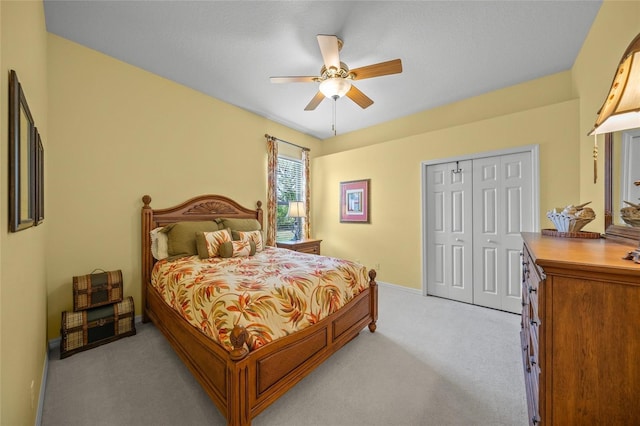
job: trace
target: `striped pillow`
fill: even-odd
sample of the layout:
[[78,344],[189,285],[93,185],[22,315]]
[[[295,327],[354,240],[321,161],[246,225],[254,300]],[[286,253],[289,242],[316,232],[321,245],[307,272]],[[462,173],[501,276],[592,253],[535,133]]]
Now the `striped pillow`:
[[219,248],[222,243],[232,240],[230,232],[226,229],[212,232],[204,232],[196,234],[198,253],[199,257],[203,259],[215,257],[219,256]]
[[262,251],[264,247],[262,237],[261,231],[258,230],[254,231],[249,231],[245,232],[241,231],[235,231],[238,236],[238,240],[247,242],[249,241],[253,241],[256,247],[256,252]]

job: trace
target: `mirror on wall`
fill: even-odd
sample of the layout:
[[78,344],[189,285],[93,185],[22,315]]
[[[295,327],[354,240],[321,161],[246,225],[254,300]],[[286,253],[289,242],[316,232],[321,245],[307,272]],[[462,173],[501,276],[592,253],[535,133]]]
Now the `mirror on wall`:
[[34,121],[30,111],[21,85],[15,71],[11,69],[9,85],[9,214],[9,223],[10,231],[14,232],[29,228],[34,225],[35,219],[35,130]]
[[[640,238],[640,128],[605,134],[605,225],[607,237],[629,239],[636,243]],[[625,203],[627,201],[633,204]]]

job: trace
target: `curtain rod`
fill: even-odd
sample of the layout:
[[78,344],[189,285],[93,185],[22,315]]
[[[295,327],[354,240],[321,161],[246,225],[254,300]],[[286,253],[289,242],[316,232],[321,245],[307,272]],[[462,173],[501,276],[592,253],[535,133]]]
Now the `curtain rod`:
[[305,151],[310,151],[310,148],[307,148],[296,144],[291,142],[286,141],[270,135],[269,134],[265,134],[266,139],[267,138],[271,138],[278,141],[297,147]]

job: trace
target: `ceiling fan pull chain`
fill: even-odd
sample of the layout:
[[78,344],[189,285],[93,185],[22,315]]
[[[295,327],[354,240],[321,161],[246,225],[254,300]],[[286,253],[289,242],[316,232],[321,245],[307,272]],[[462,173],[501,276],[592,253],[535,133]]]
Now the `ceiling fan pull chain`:
[[334,97],[334,101],[332,111],[333,109],[332,118],[332,129],[335,137],[337,135],[336,126],[336,109],[337,97]]

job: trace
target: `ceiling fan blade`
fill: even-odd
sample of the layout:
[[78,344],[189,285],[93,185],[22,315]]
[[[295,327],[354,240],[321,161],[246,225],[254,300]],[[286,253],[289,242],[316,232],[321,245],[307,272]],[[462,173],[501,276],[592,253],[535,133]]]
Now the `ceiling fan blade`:
[[323,58],[324,64],[327,69],[333,67],[338,70],[340,69],[339,51],[338,40],[335,35],[317,35],[317,38],[321,53]]
[[374,103],[371,99],[353,85],[352,85],[350,90],[346,94],[347,98],[348,97],[362,108],[365,109]]
[[355,69],[351,70],[350,74],[353,74],[353,80],[360,80],[368,78],[376,77],[393,74],[402,73],[402,64],[400,59],[396,59],[388,61],[370,65]]
[[271,83],[301,83],[316,82],[319,77],[311,76],[283,76],[281,77],[270,77]]
[[316,108],[321,102],[325,97],[323,93],[318,91],[316,95],[314,97],[305,108],[305,111],[309,111],[317,109]]

